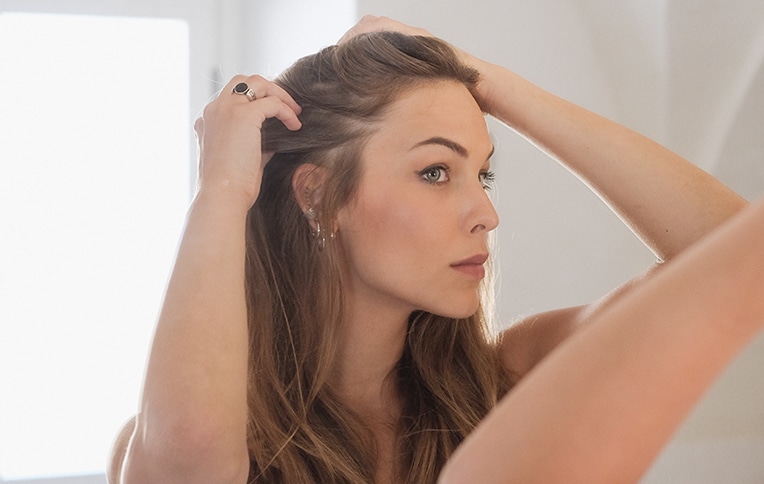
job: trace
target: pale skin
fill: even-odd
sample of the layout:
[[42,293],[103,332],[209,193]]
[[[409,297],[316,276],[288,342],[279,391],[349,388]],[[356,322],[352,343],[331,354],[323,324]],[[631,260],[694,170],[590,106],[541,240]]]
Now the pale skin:
[[[357,199],[339,212],[333,228],[348,257],[348,323],[332,383],[345,401],[368,421],[380,445],[377,482],[392,482],[393,423],[399,413],[399,399],[386,378],[402,351],[407,317],[416,308],[455,317],[472,314],[478,305],[479,260],[487,251],[486,236],[499,222],[484,188],[493,148],[482,116],[485,111],[531,139],[587,182],[656,254],[661,265],[594,303],[529,317],[503,333],[501,350],[508,370],[524,378],[457,452],[442,474],[442,482],[636,482],[715,376],[764,326],[764,205],[749,207],[739,196],[682,158],[629,130],[544,92],[506,69],[461,53],[483,75],[476,101],[463,86],[449,82],[435,83],[406,92],[364,150],[362,177]],[[265,158],[249,155],[260,152],[258,137],[250,134],[267,117],[276,117],[290,129],[298,130],[300,109],[286,93],[262,77],[233,78],[196,124],[200,147],[200,189],[192,205],[153,344],[139,411],[116,440],[110,482],[196,482],[245,483],[249,465],[245,443],[247,350],[244,293],[244,215],[257,196]],[[385,18],[365,17],[347,36],[381,28],[427,34]],[[234,84],[245,80],[259,97],[253,102],[230,92]]]

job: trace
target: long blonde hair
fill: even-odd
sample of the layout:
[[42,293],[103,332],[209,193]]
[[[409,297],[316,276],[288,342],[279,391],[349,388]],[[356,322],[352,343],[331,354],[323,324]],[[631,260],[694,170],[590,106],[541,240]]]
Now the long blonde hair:
[[[275,120],[268,120],[263,129],[263,151],[276,153],[265,168],[260,196],[247,216],[247,276],[250,352],[248,445],[251,463],[250,482],[325,483],[373,483],[377,459],[374,439],[358,417],[333,394],[327,383],[337,352],[338,333],[342,323],[341,254],[330,239],[324,246],[316,241],[292,190],[292,178],[298,166],[309,162],[327,171],[317,212],[319,225],[330,228],[338,208],[352,200],[359,178],[359,162],[365,141],[383,119],[387,108],[403,91],[445,79],[461,83],[473,92],[479,79],[476,71],[460,63],[452,49],[442,41],[427,37],[411,37],[393,33],[370,33],[299,60],[276,80],[301,106],[302,129],[292,133]],[[405,404],[398,428],[396,469],[399,479],[417,483],[434,482],[447,458],[494,405],[508,387],[481,309],[473,317],[456,320],[422,312],[411,314],[404,352],[392,375]]]

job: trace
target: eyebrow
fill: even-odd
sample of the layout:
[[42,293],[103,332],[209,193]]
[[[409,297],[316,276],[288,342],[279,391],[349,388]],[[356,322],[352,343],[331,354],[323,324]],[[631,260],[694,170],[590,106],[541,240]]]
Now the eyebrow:
[[[468,157],[468,150],[460,144],[447,138],[436,136],[416,143],[411,149],[414,149],[422,146],[433,145],[438,145],[443,146],[453,151],[461,157]],[[491,150],[486,159],[490,159],[493,155],[495,151],[495,146],[492,145]]]

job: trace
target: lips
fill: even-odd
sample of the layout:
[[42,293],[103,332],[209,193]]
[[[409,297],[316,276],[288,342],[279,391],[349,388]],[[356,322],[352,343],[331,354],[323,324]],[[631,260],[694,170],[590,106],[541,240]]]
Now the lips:
[[475,279],[482,279],[485,275],[485,271],[484,264],[488,258],[488,254],[479,254],[450,265],[451,267],[457,271]]

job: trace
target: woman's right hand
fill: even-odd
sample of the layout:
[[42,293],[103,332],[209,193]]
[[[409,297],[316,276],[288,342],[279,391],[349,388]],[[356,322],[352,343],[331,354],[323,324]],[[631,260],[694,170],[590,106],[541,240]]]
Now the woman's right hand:
[[[202,116],[197,119],[194,127],[198,143],[199,155],[199,193],[223,193],[241,198],[250,207],[255,201],[259,193],[263,167],[270,156],[262,155],[260,129],[267,118],[276,117],[290,130],[299,130],[302,124],[298,118],[301,108],[286,91],[274,83],[258,75],[248,76],[239,75],[234,77],[204,109]],[[254,93],[253,101],[246,95],[235,93],[232,89],[243,81]]]
[[[261,153],[261,127],[267,118],[276,118],[290,130],[300,129],[300,107],[281,87],[259,76],[235,76],[206,107],[195,125],[199,149],[199,190],[189,211],[151,346],[138,413],[133,424],[127,427],[115,446],[112,475],[123,474],[122,483],[202,483],[245,482],[249,471],[247,440],[248,409],[247,405],[248,345],[246,278],[246,214],[259,195],[263,167],[268,158]],[[240,83],[246,83],[255,95],[237,94],[232,90]]]

